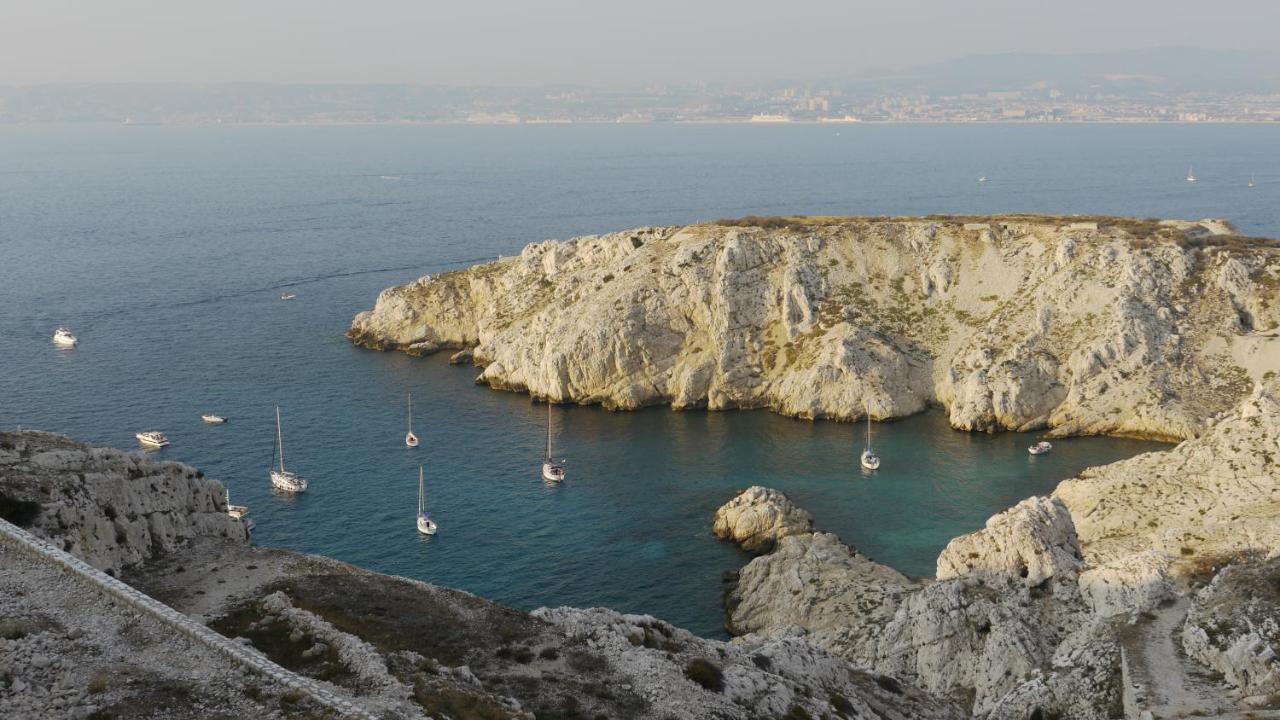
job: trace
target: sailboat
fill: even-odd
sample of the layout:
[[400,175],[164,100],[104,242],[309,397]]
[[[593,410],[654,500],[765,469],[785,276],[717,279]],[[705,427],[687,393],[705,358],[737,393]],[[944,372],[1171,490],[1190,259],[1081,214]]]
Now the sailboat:
[[424,476],[423,466],[420,465],[419,482],[418,507],[416,523],[418,531],[423,534],[430,535],[436,534],[437,529],[437,525],[430,517],[426,510],[425,501]]
[[542,477],[549,482],[559,482],[564,480],[565,476],[565,468],[563,462],[557,462],[552,459],[552,448],[551,441],[552,423],[551,404],[547,402],[548,412],[546,446],[544,461],[542,465]]
[[418,446],[419,442],[418,438],[414,433],[412,429],[412,398],[411,393],[409,393],[408,400],[408,430],[405,437],[405,443],[407,447],[413,448]]
[[868,470],[877,470],[881,464],[881,459],[873,452],[871,440],[871,419],[869,411],[866,412],[867,424],[867,434],[866,445],[861,455],[860,460],[862,467]]
[[1253,175],[1252,174],[1248,183],[1247,187],[1251,188],[1255,187],[1255,180]]
[[277,443],[277,450],[279,457],[279,470],[271,469],[270,476],[273,487],[286,492],[302,492],[307,490],[308,482],[300,476],[286,470],[283,455],[283,446],[280,408],[276,405]]
[[1188,174],[1186,179],[1188,183],[1193,183],[1197,181],[1197,179],[1194,173],[1193,166],[1189,166]]

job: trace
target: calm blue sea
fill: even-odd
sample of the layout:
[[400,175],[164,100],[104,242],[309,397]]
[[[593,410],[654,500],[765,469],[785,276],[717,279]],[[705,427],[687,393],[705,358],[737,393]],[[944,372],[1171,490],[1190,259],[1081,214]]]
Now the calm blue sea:
[[[1090,466],[1162,446],[1101,438],[1062,441],[1050,456],[1031,458],[1023,450],[1030,437],[952,432],[937,412],[876,427],[885,468],[869,478],[856,469],[859,426],[787,420],[763,412],[675,413],[662,408],[618,415],[595,408],[556,408],[557,445],[569,459],[569,481],[550,489],[538,477],[545,406],[472,385],[476,369],[353,349],[342,336],[353,313],[371,306],[379,289],[428,273],[515,252],[529,241],[638,226],[753,214],[1068,212],[1232,219],[1244,233],[1280,236],[1280,126],[640,126],[498,127],[0,127],[0,427],[39,427],[99,443],[131,448],[135,431],[159,427],[174,443],[158,455],[194,464],[229,485],[234,501],[251,505],[259,543],[334,556],[365,567],[459,587],[518,607],[599,605],[654,614],[707,635],[720,633],[722,576],[748,558],[709,535],[709,516],[738,489],[759,482],[783,489],[813,511],[819,525],[908,574],[930,575],[937,552],[951,536],[977,528],[992,513]],[[289,465],[312,480],[312,492],[293,498],[272,494],[268,480],[275,403],[283,406]],[[422,463],[441,535],[425,540],[413,530],[417,467]],[[411,452],[402,445],[404,394],[412,389],[422,447]],[[56,351],[48,337],[58,324],[68,324],[82,340],[75,351]],[[203,426],[198,415],[212,409],[232,418],[226,426]],[[1191,162],[1201,182],[1183,180]]]

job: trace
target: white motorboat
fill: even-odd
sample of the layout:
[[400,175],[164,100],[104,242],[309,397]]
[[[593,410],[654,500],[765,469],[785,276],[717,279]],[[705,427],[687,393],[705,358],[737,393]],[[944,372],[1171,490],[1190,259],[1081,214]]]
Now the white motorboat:
[[1187,182],[1192,183],[1198,182],[1194,172],[1193,166],[1189,166],[1188,174],[1186,178]]
[[69,348],[77,346],[78,340],[74,334],[68,329],[64,327],[58,327],[52,337],[52,342],[59,347]]
[[279,457],[279,470],[272,469],[269,474],[273,487],[282,491],[295,493],[306,491],[308,487],[308,481],[297,474],[286,470],[283,455],[283,445],[281,423],[280,408],[276,405],[277,435],[277,450]]
[[424,473],[423,466],[420,465],[418,505],[418,509],[416,523],[418,531],[423,534],[430,535],[436,534],[438,527],[436,523],[430,517],[426,509],[424,482]]
[[227,422],[227,419],[223,416],[211,413],[209,413],[200,415],[204,423],[211,424],[222,424]]
[[288,293],[282,293],[279,300],[285,301],[294,299],[297,297],[296,294]]
[[1052,450],[1052,444],[1047,441],[1040,441],[1028,447],[1028,452],[1033,455],[1040,455],[1048,453]]
[[865,448],[860,457],[860,463],[863,468],[874,471],[880,467],[881,463],[880,457],[873,452],[871,438],[871,419],[869,411],[866,412],[867,424],[867,435]]
[[157,448],[165,447],[170,444],[168,439],[161,431],[145,431],[136,433],[135,436],[141,445],[148,447]]
[[405,443],[408,448],[416,448],[419,444],[419,439],[414,433],[412,427],[412,397],[410,392],[408,398],[408,430],[405,437]]
[[542,463],[542,477],[549,482],[562,482],[565,478],[565,468],[563,459],[558,462],[553,459],[552,454],[552,424],[551,403],[547,402],[548,412],[546,446],[543,465]]
[[980,183],[984,183],[987,182],[987,178],[984,174],[984,176],[980,176],[977,181]]
[[230,504],[229,489],[225,493],[227,513],[233,518],[237,519],[241,519],[250,512],[249,508],[247,506]]

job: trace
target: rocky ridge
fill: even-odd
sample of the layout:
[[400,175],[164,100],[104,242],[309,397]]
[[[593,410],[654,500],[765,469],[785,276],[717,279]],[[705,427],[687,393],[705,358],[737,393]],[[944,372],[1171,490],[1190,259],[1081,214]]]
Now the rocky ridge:
[[988,217],[747,219],[678,227],[655,227],[529,245],[518,255],[383,290],[374,308],[355,316],[348,337],[361,346],[423,354],[449,347],[484,369],[477,381],[559,402],[600,403],[618,410],[656,404],[714,409],[762,407],[803,418],[899,418],[936,403],[946,407],[953,427],[974,430],[1050,428],[1057,435],[1113,433],[1172,439],[1193,438],[1213,414],[1231,409],[1256,381],[1280,370],[1280,252],[1272,241],[1237,238],[1224,222],[1009,215]]
[[[869,670],[894,677],[965,705],[976,718],[1026,718],[1029,707],[1071,718],[1114,718],[1124,703],[1119,649],[1135,634],[1126,628],[1156,619],[1179,630],[1183,656],[1222,678],[1194,683],[1204,694],[1194,707],[1280,708],[1276,683],[1279,616],[1275,556],[1279,555],[1280,469],[1273,454],[1280,445],[1280,384],[1272,380],[1258,387],[1233,410],[1216,419],[1204,435],[1165,452],[1150,453],[1085,472],[1063,483],[1048,497],[1033,497],[991,518],[981,530],[953,539],[938,557],[936,579],[914,583],[872,563],[828,533],[792,534],[742,569],[727,599],[727,626],[734,632],[767,636],[798,635]],[[749,498],[738,496],[718,513],[744,514],[743,504],[782,503],[781,493],[755,488]],[[1176,597],[1189,595],[1193,601],[1186,615],[1168,615]],[[1180,659],[1154,660],[1175,667]]]

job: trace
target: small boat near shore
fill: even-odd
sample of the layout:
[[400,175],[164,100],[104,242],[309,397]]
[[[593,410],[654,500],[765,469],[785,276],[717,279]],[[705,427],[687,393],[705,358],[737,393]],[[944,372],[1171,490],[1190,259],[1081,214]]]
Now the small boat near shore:
[[161,448],[169,445],[170,442],[165,434],[159,431],[152,430],[135,433],[135,437],[142,446],[153,448]]
[[230,503],[229,489],[225,491],[226,505],[228,515],[233,518],[237,519],[241,519],[250,512],[249,506],[238,505],[234,505]]
[[68,329],[64,327],[58,327],[55,331],[52,337],[53,344],[59,347],[66,348],[70,348],[74,347],[78,344],[78,340],[74,334]]
[[1052,444],[1047,441],[1040,441],[1028,447],[1028,453],[1032,455],[1040,455],[1049,453],[1053,448]]
[[223,424],[227,422],[227,419],[223,416],[212,413],[201,414],[202,421],[208,424]]

